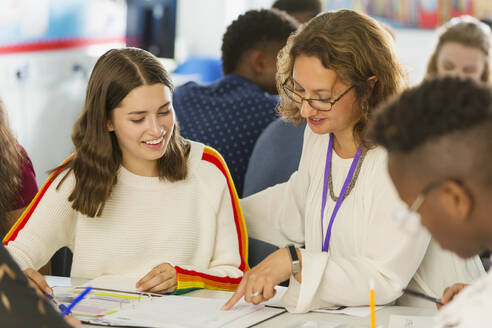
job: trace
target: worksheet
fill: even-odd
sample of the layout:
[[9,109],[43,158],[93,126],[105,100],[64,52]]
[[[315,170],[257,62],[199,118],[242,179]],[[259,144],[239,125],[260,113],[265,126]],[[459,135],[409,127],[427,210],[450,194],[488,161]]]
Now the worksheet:
[[103,318],[109,323],[122,325],[126,323],[133,324],[140,324],[145,327],[168,328],[174,328],[178,327],[189,328],[235,328],[248,327],[284,312],[286,311],[282,309],[269,308],[261,305],[255,306],[241,301],[228,311],[222,311],[221,308],[224,304],[224,300],[206,298],[183,296],[167,295],[160,298],[153,298],[144,302],[135,303],[135,306],[129,307]]
[[391,315],[389,322],[389,328],[426,328],[434,326],[434,317],[430,316],[413,316],[395,315]]
[[[131,306],[135,303],[142,302],[156,296],[153,296],[144,294],[121,292],[117,291],[93,288],[91,292],[72,309],[72,315],[80,319],[96,318],[100,318],[125,308]],[[55,301],[59,304],[69,305],[85,288],[81,287],[53,287],[54,297]]]

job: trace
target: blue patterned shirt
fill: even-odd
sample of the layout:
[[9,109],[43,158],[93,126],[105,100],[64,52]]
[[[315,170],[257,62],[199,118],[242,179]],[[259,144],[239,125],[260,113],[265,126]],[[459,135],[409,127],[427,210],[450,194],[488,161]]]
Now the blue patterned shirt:
[[214,148],[223,156],[229,168],[239,195],[242,193],[244,177],[253,148],[257,139],[266,126],[277,117],[275,110],[279,97],[268,94],[257,85],[245,78],[235,75],[228,75],[214,83],[207,85],[202,85],[192,82],[187,83],[177,88],[173,95],[173,104],[183,137],[196,141],[201,142]]

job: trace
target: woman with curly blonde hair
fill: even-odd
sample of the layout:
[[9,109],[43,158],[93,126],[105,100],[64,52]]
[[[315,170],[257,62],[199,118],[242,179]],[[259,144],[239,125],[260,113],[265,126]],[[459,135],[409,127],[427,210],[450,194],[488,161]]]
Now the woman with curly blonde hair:
[[61,247],[68,246],[73,252],[72,276],[91,279],[104,275],[122,275],[133,279],[133,288],[143,291],[163,293],[182,293],[199,288],[234,290],[241,279],[243,271],[247,270],[247,243],[243,219],[232,180],[222,157],[214,150],[202,144],[185,139],[180,136],[171,99],[173,87],[168,74],[155,56],[143,50],[135,48],[112,49],[99,58],[93,70],[87,87],[85,104],[81,116],[75,124],[72,137],[76,152],[54,171],[33,202],[4,240],[7,248],[27,276],[41,289],[52,292],[37,270]]
[[298,170],[285,182],[241,200],[250,236],[283,247],[270,255],[245,275],[235,294],[223,308],[228,309],[244,295],[246,301],[257,304],[273,297],[275,285],[290,278],[289,288],[283,298],[284,305],[290,312],[306,312],[316,308],[368,305],[368,291],[373,280],[378,304],[391,303],[402,295],[402,288],[407,286],[414,276],[415,289],[438,296],[450,282],[475,279],[483,272],[478,261],[465,262],[453,255],[444,253],[431,242],[428,234],[418,226],[412,236],[400,230],[391,217],[402,204],[387,173],[385,151],[373,145],[365,136],[367,126],[375,107],[400,92],[404,85],[404,75],[394,52],[392,38],[374,19],[349,9],[320,14],[293,34],[279,56],[277,82],[281,98],[279,113],[286,119],[297,123],[307,121],[302,154]]

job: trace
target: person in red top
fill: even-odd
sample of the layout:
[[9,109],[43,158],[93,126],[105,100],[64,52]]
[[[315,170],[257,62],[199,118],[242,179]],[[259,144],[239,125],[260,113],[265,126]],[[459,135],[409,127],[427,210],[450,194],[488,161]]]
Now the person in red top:
[[2,237],[7,233],[20,215],[29,204],[39,190],[36,182],[34,169],[32,163],[23,147],[19,145],[9,128],[7,120],[7,114],[2,101],[0,99],[0,233]]

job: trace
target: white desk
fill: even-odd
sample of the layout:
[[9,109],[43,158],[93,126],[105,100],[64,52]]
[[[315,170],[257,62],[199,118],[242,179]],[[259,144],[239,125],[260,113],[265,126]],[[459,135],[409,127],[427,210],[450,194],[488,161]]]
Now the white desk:
[[[311,312],[306,314],[298,314],[284,313],[254,327],[269,327],[274,328],[278,327],[287,328],[302,327],[303,324],[309,321],[324,321],[344,323],[352,327],[370,327],[369,317],[356,317],[340,314],[317,313]],[[433,308],[419,308],[396,306],[388,306],[376,312],[376,316],[377,326],[381,325],[383,328],[387,328],[390,316],[394,314],[399,315],[432,316],[437,313],[437,309]],[[186,295],[201,297],[212,298],[219,298],[228,299],[233,293],[208,290],[197,290]]]
[[[306,314],[295,314],[285,313],[261,323],[254,327],[265,327],[274,328],[278,327],[287,328],[302,327],[303,324],[309,321],[322,321],[342,323],[346,324],[346,327],[369,327],[369,317],[355,317],[339,314],[315,313],[311,312]],[[400,315],[431,316],[438,311],[434,308],[418,308],[394,306],[388,306],[376,312],[377,327],[387,328],[390,316],[395,314]],[[76,286],[81,285],[87,281],[86,279],[66,278],[46,276],[45,278],[50,286],[58,285],[69,286]],[[187,294],[187,296],[191,296],[211,298],[218,298],[226,300],[233,294],[229,292],[206,290],[197,290]],[[84,325],[81,327],[96,327],[91,325]]]

